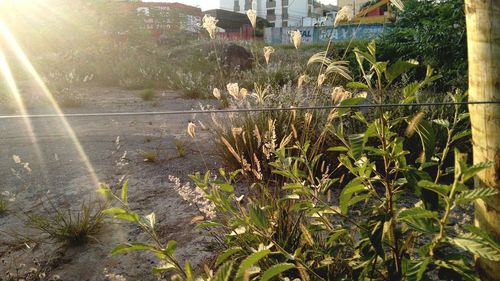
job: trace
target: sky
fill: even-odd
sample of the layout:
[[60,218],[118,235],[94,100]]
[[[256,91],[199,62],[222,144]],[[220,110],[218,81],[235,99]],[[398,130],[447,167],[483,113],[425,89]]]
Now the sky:
[[[145,2],[177,2],[182,3],[188,5],[200,7],[203,10],[218,8],[218,5],[219,1],[217,0],[142,0]],[[324,4],[336,4],[338,0],[321,0],[320,2]]]

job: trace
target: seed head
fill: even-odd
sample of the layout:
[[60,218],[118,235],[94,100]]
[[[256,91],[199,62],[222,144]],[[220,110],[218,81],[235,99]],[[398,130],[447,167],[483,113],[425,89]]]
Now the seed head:
[[293,43],[296,49],[298,49],[300,47],[302,38],[301,32],[298,30],[291,32],[291,40]]
[[270,55],[275,52],[275,49],[271,46],[265,46],[263,49],[264,53],[265,61],[266,59],[266,64],[269,64]]
[[16,155],[13,155],[12,157],[14,161],[16,164],[20,164],[21,163],[21,159],[20,156]]
[[340,9],[335,18],[334,25],[334,27],[337,27],[339,23],[343,22],[352,21],[353,17],[354,17],[354,13],[351,7],[349,6],[345,6]]
[[216,25],[218,21],[216,18],[208,15],[204,15],[202,22],[203,21],[202,27],[206,29],[209,34],[211,39],[213,39],[215,38],[216,30],[217,26]]
[[321,74],[318,76],[317,83],[318,87],[322,87],[321,86],[324,82],[326,80],[326,76],[325,74]]
[[213,91],[213,96],[218,99],[222,98],[221,97],[221,94],[219,89],[218,88],[214,88]]
[[188,124],[187,128],[187,132],[188,134],[191,138],[195,138],[196,137],[195,130],[196,126],[191,120]]
[[249,9],[246,14],[247,14],[248,17],[251,23],[253,28],[256,28],[256,24],[257,16],[256,11],[252,9]]
[[298,80],[298,88],[301,89],[303,85],[308,83],[309,81],[309,76],[306,74],[304,74],[300,76]]

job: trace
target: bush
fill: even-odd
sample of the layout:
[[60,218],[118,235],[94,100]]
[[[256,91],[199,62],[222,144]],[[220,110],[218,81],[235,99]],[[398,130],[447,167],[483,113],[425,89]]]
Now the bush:
[[[421,1],[415,0],[406,0],[405,5],[405,10],[397,14],[397,20],[377,42],[380,50],[381,59],[394,61],[399,60],[417,59],[423,65],[429,65],[438,71],[444,77],[434,85],[434,89],[443,92],[449,91],[455,88],[466,90],[468,81],[467,74],[467,55],[466,32],[464,8],[464,1],[456,0],[448,0],[444,1],[430,0]],[[425,68],[421,67],[416,70],[415,75],[418,80],[425,74]]]

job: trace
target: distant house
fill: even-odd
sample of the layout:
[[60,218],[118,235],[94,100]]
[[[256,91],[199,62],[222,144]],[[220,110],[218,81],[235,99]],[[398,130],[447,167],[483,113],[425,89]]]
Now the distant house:
[[314,7],[317,0],[219,0],[220,8],[226,10],[241,13],[245,13],[248,9],[252,9],[256,10],[258,16],[267,20],[273,27],[301,26],[304,18],[313,16],[314,12]]
[[253,29],[249,19],[246,14],[230,11],[222,9],[214,9],[210,10],[204,11],[204,13],[217,18],[218,21],[217,26],[220,29],[217,36],[233,40],[248,40],[257,38],[262,37],[263,33],[263,28],[269,26],[269,24],[265,19],[257,17],[257,27],[255,31]]
[[203,14],[200,8],[195,7],[179,3],[153,2],[137,2],[119,1],[114,3],[118,5],[122,13],[135,13],[144,17],[145,28],[151,31],[155,37],[159,38],[163,34],[172,30],[181,31],[185,31],[194,33],[198,33],[200,29]]
[[353,10],[354,15],[354,19],[352,23],[357,24],[379,24],[394,20],[393,14],[391,12],[390,0],[338,0],[339,7],[350,6]]

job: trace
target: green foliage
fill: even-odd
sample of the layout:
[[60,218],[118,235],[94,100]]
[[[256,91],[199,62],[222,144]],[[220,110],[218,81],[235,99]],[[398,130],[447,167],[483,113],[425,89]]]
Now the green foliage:
[[103,224],[103,210],[105,206],[101,204],[93,204],[82,202],[79,210],[62,210],[54,205],[48,200],[50,205],[45,214],[27,214],[27,218],[26,225],[31,228],[38,230],[47,235],[51,239],[69,246],[76,246],[81,245],[89,241],[89,239],[95,239],[94,235],[98,234]]
[[[429,120],[419,114],[419,118],[383,110],[369,116],[354,109],[337,111],[327,132],[338,139],[339,144],[327,150],[321,149],[314,155],[309,152],[314,148],[309,139],[283,141],[269,150],[274,155],[268,159],[270,172],[281,177],[279,182],[254,183],[242,197],[233,186],[238,175],[245,172],[243,168],[229,174],[220,168],[218,177],[214,178],[210,173],[193,175],[192,179],[208,200],[215,205],[217,217],[203,219],[198,226],[210,230],[222,247],[215,263],[214,274],[206,273],[201,280],[267,280],[275,277],[308,280],[363,280],[367,279],[388,280],[425,280],[436,274],[455,274],[467,280],[477,280],[471,261],[466,258],[466,252],[492,260],[500,260],[499,242],[485,232],[472,226],[458,223],[451,224],[450,217],[459,205],[468,204],[478,199],[496,195],[498,191],[490,188],[468,189],[468,181],[477,173],[491,164],[485,163],[469,166],[457,147],[465,134],[461,123],[467,123],[467,116],[462,113],[463,107],[455,106],[452,115]],[[171,252],[167,255],[157,254],[165,249],[176,249],[172,241],[170,245],[134,243],[117,246],[113,253],[117,254],[132,250],[146,250],[165,260],[167,265],[155,271],[173,270],[179,280],[190,280],[194,278],[189,264],[180,266]],[[154,214],[142,217],[128,209],[125,184],[119,199],[107,188],[102,189],[103,193],[114,198],[121,206],[104,211],[119,219],[135,223],[148,233],[152,241],[158,241],[154,228]],[[334,170],[317,168],[330,165],[327,154],[333,154],[338,160]],[[348,120],[359,123],[356,135],[345,129]],[[458,92],[450,97],[453,101],[462,101],[466,96]],[[341,190],[337,201],[328,194],[334,189]],[[407,134],[397,133],[406,123]],[[346,99],[345,104],[356,105],[358,101]],[[414,145],[414,139],[420,139],[420,147]],[[340,178],[335,177],[337,169],[340,173]],[[457,236],[455,228],[461,228]]]
[[155,90],[153,89],[145,89],[139,93],[139,95],[143,101],[149,101],[153,100],[156,96],[157,95]]
[[[467,58],[466,33],[464,7],[464,1],[458,0],[448,0],[444,1],[430,0],[421,1],[417,0],[404,0],[405,10],[397,13],[396,21],[378,41],[383,59],[394,61],[401,60],[416,59],[423,65],[429,65],[434,68],[444,77],[434,85],[435,89],[444,92],[458,88],[463,90],[467,88]],[[419,78],[425,74],[425,69],[421,66],[414,74]]]
[[142,156],[144,160],[144,162],[150,162],[154,163],[158,161],[158,152],[156,151],[145,151]]

